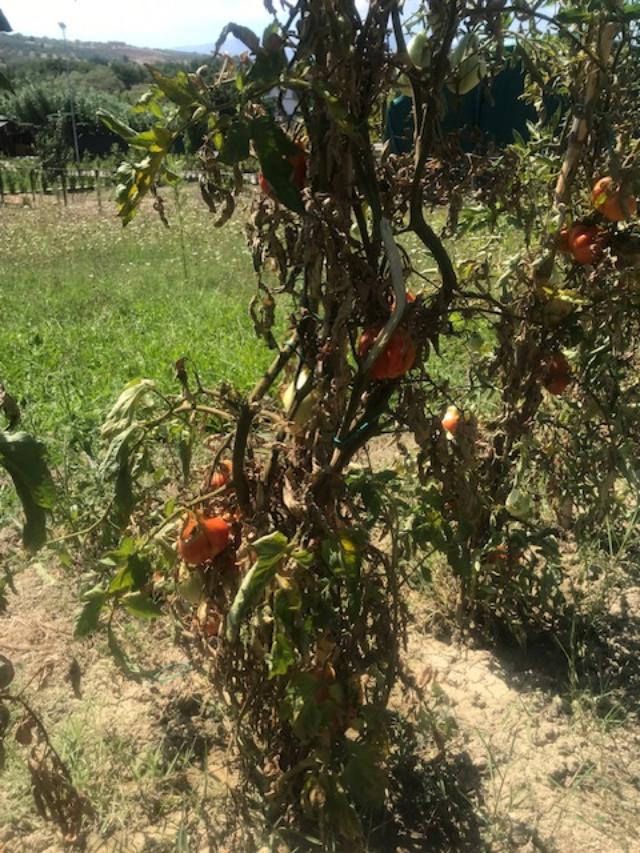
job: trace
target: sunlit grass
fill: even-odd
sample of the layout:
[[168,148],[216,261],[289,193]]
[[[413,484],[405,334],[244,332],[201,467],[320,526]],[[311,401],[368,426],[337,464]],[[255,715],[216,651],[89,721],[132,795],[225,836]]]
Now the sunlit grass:
[[166,229],[149,205],[126,230],[116,219],[114,207],[105,203],[100,214],[95,198],[72,202],[67,209],[51,201],[36,208],[0,208],[0,278],[2,317],[0,324],[0,380],[21,400],[24,427],[48,441],[55,461],[65,444],[78,444],[91,454],[103,416],[126,381],[143,376],[156,380],[166,390],[175,390],[172,365],[181,356],[191,357],[206,384],[225,380],[242,389],[250,386],[269,359],[269,352],[256,340],[246,307],[256,284],[239,217],[219,231],[204,206],[183,193],[181,220],[176,214],[173,196],[166,199],[171,227]]

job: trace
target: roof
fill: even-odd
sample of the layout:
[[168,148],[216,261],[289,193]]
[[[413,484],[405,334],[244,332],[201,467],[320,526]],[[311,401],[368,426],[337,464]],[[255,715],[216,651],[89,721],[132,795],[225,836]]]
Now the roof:
[[11,32],[12,28],[7,19],[0,9],[0,32]]

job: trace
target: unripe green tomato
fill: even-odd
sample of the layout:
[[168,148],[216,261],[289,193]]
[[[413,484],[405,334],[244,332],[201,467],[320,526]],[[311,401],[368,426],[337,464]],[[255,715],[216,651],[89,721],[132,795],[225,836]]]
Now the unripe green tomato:
[[295,434],[303,432],[308,422],[312,416],[319,401],[319,395],[316,390],[312,390],[300,403],[296,410],[290,425],[290,430]]
[[304,387],[308,380],[309,376],[309,370],[304,366],[300,371],[296,379],[293,380],[286,388],[282,395],[282,402],[286,413],[289,413],[294,403],[296,394],[299,391]]
[[417,33],[410,41],[407,47],[407,51],[413,65],[419,69],[424,69],[430,66],[431,60],[431,45],[425,33]]
[[518,488],[513,488],[509,494],[505,503],[505,507],[508,513],[514,518],[521,521],[527,521],[531,518],[532,512],[530,501]]
[[180,577],[181,579],[176,588],[179,595],[187,602],[193,605],[198,605],[204,597],[205,583],[204,574],[199,568],[193,571],[181,572]]

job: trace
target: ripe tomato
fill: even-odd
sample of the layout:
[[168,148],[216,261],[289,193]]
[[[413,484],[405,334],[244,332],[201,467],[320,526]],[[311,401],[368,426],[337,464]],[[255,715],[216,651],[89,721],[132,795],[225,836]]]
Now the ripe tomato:
[[209,487],[212,491],[221,488],[230,482],[232,471],[232,464],[228,461],[224,461],[219,464],[218,469],[212,473],[209,483]]
[[445,414],[441,422],[443,429],[453,436],[456,434],[461,416],[459,411],[456,406],[451,405],[447,409]]
[[637,213],[637,202],[634,196],[622,192],[620,185],[610,176],[606,176],[597,181],[592,190],[591,196],[592,204],[606,219],[616,222],[632,218]]
[[230,531],[229,526],[225,520],[219,517],[199,518],[190,513],[181,531],[178,543],[178,549],[181,556],[188,565],[201,565],[213,559],[228,546]]
[[[371,368],[371,375],[375,380],[395,379],[405,374],[414,364],[417,352],[415,343],[407,331],[400,326],[394,332],[386,347],[378,357]],[[379,324],[366,329],[360,337],[358,350],[361,358],[365,358],[375,341],[382,328]]]
[[570,383],[570,376],[560,376],[549,380],[545,385],[546,389],[552,394],[557,396],[562,395]]
[[569,364],[564,354],[559,352],[551,356],[547,361],[545,365],[544,386],[548,392],[554,395],[561,395],[567,388],[571,381],[571,372]]
[[[305,187],[306,177],[307,160],[306,151],[300,143],[295,143],[299,150],[299,153],[288,155],[286,159],[292,167],[291,179],[300,192]],[[276,195],[271,185],[261,171],[258,176],[259,186],[263,193],[273,199],[277,199]]]
[[605,248],[607,239],[607,233],[596,226],[591,226],[580,223],[576,223],[571,229],[569,233],[569,247],[572,255],[575,261],[580,264],[596,264],[601,258]]

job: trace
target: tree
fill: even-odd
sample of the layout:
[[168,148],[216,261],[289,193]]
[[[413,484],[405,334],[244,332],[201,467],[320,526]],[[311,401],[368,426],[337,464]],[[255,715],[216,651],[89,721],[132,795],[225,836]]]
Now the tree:
[[[625,219],[636,209],[631,50],[637,38],[636,11],[616,2],[567,4],[553,17],[542,3],[431,1],[409,19],[398,1],[373,0],[362,15],[354,0],[306,0],[283,4],[281,19],[267,0],[275,21],[261,38],[237,23],[224,29],[247,45],[246,57],[226,58],[220,71],[153,75],[154,87],[143,103],[156,118],[152,129],[140,134],[109,115],[102,118],[130,144],[133,157],[119,168],[118,204],[125,224],[150,192],[162,216],[161,183],[174,180],[165,156],[186,128],[208,122],[201,148],[203,198],[221,227],[233,214],[244,162],[254,155],[260,164],[262,196],[252,205],[248,228],[259,288],[251,309],[257,333],[275,352],[274,364],[248,397],[205,388],[182,361],[175,367],[182,393],[168,405],[148,381],[127,387],[105,423],[105,473],[114,479],[113,510],[127,537],[112,556],[118,571],[107,586],[91,591],[80,624],[80,634],[96,628],[102,608],[122,606],[143,616],[157,613],[151,570],[163,559],[178,580],[178,594],[198,605],[179,617],[212,660],[212,674],[235,716],[244,770],[283,830],[313,832],[323,846],[364,846],[363,814],[384,807],[389,694],[399,678],[412,687],[402,665],[407,560],[418,551],[440,553],[450,566],[460,616],[511,630],[517,637],[561,623],[570,605],[561,587],[557,540],[571,519],[588,525],[603,513],[623,527],[625,514],[614,510],[615,482],[636,483],[630,455],[639,438],[636,415],[619,403],[633,383],[637,335],[620,333],[636,327],[634,226],[608,224],[599,211],[607,199],[590,193],[597,176],[608,175]],[[460,94],[513,56],[512,42],[527,74],[527,95],[540,116],[528,142],[520,139],[498,157],[467,158],[440,128],[445,88]],[[147,505],[143,474],[153,463],[153,442],[175,438],[187,471],[193,434],[215,424],[221,438],[212,471],[230,447],[231,477],[154,522],[135,508]],[[492,269],[490,253],[455,261],[425,208],[425,199],[449,201],[448,234],[453,238],[472,227],[517,224],[525,238],[504,269]],[[409,155],[375,155],[380,106],[400,74],[411,87],[416,136]],[[185,576],[165,546],[168,527],[184,509],[193,513],[181,534],[181,549],[195,537],[207,548],[206,518],[220,517],[230,526],[230,544]],[[415,435],[416,487],[389,471],[354,464],[376,436],[391,430]],[[274,339],[275,311],[284,299],[291,318],[285,342]],[[274,426],[272,392],[283,381],[287,416]],[[567,120],[544,111],[550,91],[571,107]],[[413,260],[416,245],[437,271],[425,277]],[[419,53],[405,41],[412,30],[424,39]],[[413,299],[407,287],[423,280],[423,292]],[[591,400],[599,407],[595,422],[584,413]],[[295,93],[293,111],[284,108],[284,93]],[[541,513],[530,502],[536,486]]]

